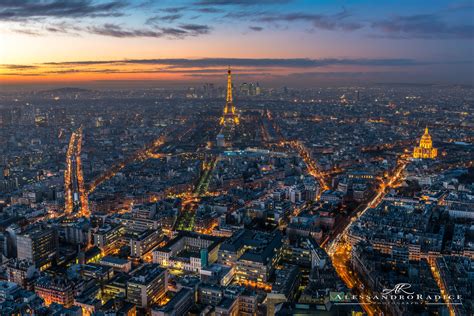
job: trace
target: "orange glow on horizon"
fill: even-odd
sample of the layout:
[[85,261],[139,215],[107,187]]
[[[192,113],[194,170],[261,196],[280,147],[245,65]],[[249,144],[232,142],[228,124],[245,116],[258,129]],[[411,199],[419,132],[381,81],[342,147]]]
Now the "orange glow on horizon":
[[[165,65],[136,65],[113,63],[115,64],[102,64],[89,66],[77,65],[50,65],[46,64],[28,65],[23,69],[21,64],[18,69],[8,68],[10,65],[0,65],[0,83],[7,83],[64,82],[80,82],[106,80],[109,81],[118,80],[151,80],[186,81],[199,80],[206,77],[213,79],[222,77],[224,72],[224,67],[200,68],[175,68]],[[266,74],[260,74],[249,67],[238,69],[240,75],[250,74],[256,77],[264,77]],[[289,72],[282,69],[272,69],[277,74],[283,74]],[[17,65],[11,65],[11,67],[15,67]]]
[[173,80],[180,81],[185,79],[182,75],[168,74],[144,74],[140,73],[134,74],[125,73],[115,74],[99,74],[79,73],[74,74],[53,75],[41,74],[29,76],[13,75],[4,75],[0,74],[0,82],[5,84],[10,83],[31,83],[46,82],[50,83],[73,82],[101,81],[102,80],[112,81],[133,80]]
[[[58,65],[38,64],[28,65],[24,68],[14,69],[9,69],[7,65],[0,65],[0,84],[18,84],[51,83],[82,82],[107,81],[174,81],[178,82],[201,81],[221,81],[225,73],[227,67],[178,68],[172,66],[162,65],[146,65],[124,64],[114,63],[116,64],[80,65],[70,65],[72,66]],[[282,77],[294,74],[303,74],[312,70],[298,68],[268,67],[268,69],[245,67],[232,67],[235,69],[236,81],[240,82],[249,80],[262,81],[272,77]],[[323,67],[313,70],[321,73],[330,72],[363,70],[362,67],[333,67]],[[16,65],[11,64],[12,68]]]

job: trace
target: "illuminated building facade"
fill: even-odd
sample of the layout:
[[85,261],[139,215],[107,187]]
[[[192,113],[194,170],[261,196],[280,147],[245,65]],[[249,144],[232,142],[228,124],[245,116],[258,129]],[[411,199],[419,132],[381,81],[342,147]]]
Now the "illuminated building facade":
[[66,241],[72,244],[79,245],[77,244],[85,245],[89,245],[91,241],[91,233],[90,224],[86,221],[80,221],[71,223],[64,227],[65,236],[64,237]]
[[35,285],[35,291],[37,295],[44,299],[46,305],[48,306],[53,303],[57,303],[62,305],[67,308],[71,307],[74,302],[74,289],[73,284],[66,279],[60,278],[43,277],[38,279]]
[[17,236],[17,258],[21,260],[24,259],[33,262],[35,266],[42,270],[49,267],[57,254],[58,248],[58,239],[57,230],[40,226],[35,226]]
[[162,266],[185,271],[200,272],[202,268],[217,261],[217,259],[221,238],[192,232],[181,232],[178,236],[167,243],[164,247],[160,247],[153,251],[153,262],[158,263]]
[[418,159],[433,159],[437,157],[437,149],[432,147],[432,140],[427,127],[426,127],[423,135],[420,140],[419,146],[415,147],[413,153],[413,158]]
[[193,291],[187,288],[183,288],[178,291],[174,297],[165,305],[161,307],[152,309],[151,316],[163,316],[182,315],[186,315],[188,311],[193,307],[194,301]]
[[113,252],[114,250],[118,248],[118,245],[121,241],[122,237],[125,232],[125,227],[121,226],[114,226],[106,225],[93,233],[93,244],[99,248],[106,254]]
[[131,261],[117,257],[111,256],[105,256],[99,262],[101,265],[108,266],[112,267],[115,271],[124,272],[128,272],[132,269]]
[[6,272],[7,278],[9,282],[13,282],[24,288],[28,288],[31,283],[34,276],[36,272],[36,268],[32,262],[28,260],[13,259],[7,263],[6,268]]
[[237,282],[252,282],[262,284],[268,280],[281,256],[282,237],[279,232],[269,234],[257,231],[241,230],[221,245],[219,252],[219,263],[235,267],[235,278]]
[[130,254],[132,258],[133,257],[140,258],[153,248],[158,245],[158,244],[162,239],[162,233],[160,228],[156,230],[147,230],[143,232],[134,234],[130,239],[130,246],[131,250]]
[[127,300],[138,307],[142,308],[146,308],[158,302],[166,295],[168,275],[167,274],[167,270],[154,263],[152,264],[147,264],[143,265],[132,273],[132,278],[127,283]]

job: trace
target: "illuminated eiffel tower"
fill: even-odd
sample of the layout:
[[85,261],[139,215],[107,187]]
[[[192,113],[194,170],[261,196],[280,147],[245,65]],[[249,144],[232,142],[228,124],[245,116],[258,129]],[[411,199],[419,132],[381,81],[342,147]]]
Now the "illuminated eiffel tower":
[[233,127],[239,124],[239,117],[236,113],[236,111],[235,106],[233,102],[232,89],[232,82],[230,66],[228,70],[227,81],[227,88],[226,103],[224,109],[223,114],[220,120],[220,125],[223,125],[225,127]]

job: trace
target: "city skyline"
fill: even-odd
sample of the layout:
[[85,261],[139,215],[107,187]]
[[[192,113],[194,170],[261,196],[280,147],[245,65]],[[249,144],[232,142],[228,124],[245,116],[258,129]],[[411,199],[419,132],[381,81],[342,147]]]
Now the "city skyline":
[[309,87],[316,84],[365,84],[390,82],[409,83],[472,84],[474,26],[471,21],[474,13],[474,7],[470,1],[432,1],[428,7],[423,2],[383,3],[368,1],[315,2],[309,1],[261,1],[257,3],[242,0],[226,1],[168,1],[157,3],[153,1],[61,1],[51,0],[40,2],[24,0],[0,3],[0,24],[4,32],[0,42],[0,86],[39,84],[80,84],[119,85],[124,82],[139,85],[144,81],[151,81],[159,85],[182,85],[199,82],[219,82],[223,71],[230,65],[236,70],[236,82],[255,81],[265,82],[267,86],[280,86],[286,83],[295,87]]

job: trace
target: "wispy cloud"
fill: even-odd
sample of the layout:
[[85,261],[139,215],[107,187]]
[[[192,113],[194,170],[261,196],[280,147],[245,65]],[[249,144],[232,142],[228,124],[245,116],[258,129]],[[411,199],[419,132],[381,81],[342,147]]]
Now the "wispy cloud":
[[[132,69],[126,68],[111,68],[113,67],[103,68],[83,67],[83,66],[72,68],[58,68],[50,70],[44,70],[40,72],[33,72],[31,71],[38,67],[34,66],[30,66],[33,68],[21,68],[22,65],[3,65],[6,67],[0,65],[0,69],[10,70],[1,74],[1,75],[32,76],[56,75],[75,74],[79,73],[86,74],[177,74],[187,76],[198,76],[202,75],[211,76],[221,76],[226,72],[222,69],[175,69],[166,67],[158,68],[149,68],[145,69],[141,68]],[[254,72],[261,75],[270,74],[269,72],[263,72],[264,69],[254,68],[239,68],[239,76],[241,76]],[[21,67],[16,69],[16,66]]]
[[235,0],[201,0],[194,2],[195,5],[212,6],[249,6],[268,5],[272,5],[286,3],[291,2],[288,0]]
[[23,70],[27,69],[28,70],[37,68],[37,66],[33,65],[28,65],[10,64],[0,64],[0,68],[2,69],[17,70]]
[[257,31],[258,32],[263,30],[265,28],[258,26],[250,26],[249,29],[253,31]]
[[256,19],[261,22],[273,23],[292,22],[309,22],[311,26],[317,29],[330,30],[337,30],[352,31],[360,29],[364,26],[361,22],[352,21],[347,19],[352,15],[347,11],[345,10],[335,14],[330,15],[307,13],[300,12],[283,14],[273,14],[261,15]]
[[52,33],[63,33],[74,34],[76,35],[84,30],[83,28],[78,25],[72,23],[64,22],[59,22],[57,23],[53,23],[46,25],[45,30]]
[[146,20],[145,24],[150,25],[157,25],[161,22],[163,22],[170,23],[183,17],[183,15],[181,14],[170,14],[168,15],[158,16],[154,16]]
[[127,29],[123,28],[119,25],[110,23],[107,23],[101,26],[94,26],[88,27],[88,31],[92,34],[115,37],[119,38],[140,37],[153,37],[158,38],[163,36],[163,33],[151,30],[145,29]]
[[[186,74],[196,74],[217,75],[221,76],[223,73],[222,69],[170,69],[166,68],[150,69],[121,69],[107,68],[103,69],[85,68],[80,69],[76,68],[70,68],[66,69],[57,69],[44,72],[50,74],[59,74],[82,73],[93,73],[116,74]],[[239,69],[239,74],[247,73],[256,70],[254,69]]]
[[9,29],[11,32],[23,34],[31,36],[44,36],[50,34],[65,34],[73,36],[78,36],[85,31],[88,30],[78,24],[71,23],[62,21],[63,22],[55,22],[43,24],[44,23],[36,23],[29,25],[22,24]]
[[122,16],[123,14],[120,10],[129,5],[123,1],[113,1],[102,3],[96,3],[89,0],[45,0],[41,1],[27,0],[4,0],[0,2],[0,21],[24,21],[30,19],[34,19],[50,17],[61,18],[80,18],[87,17],[92,18],[99,17]]
[[184,6],[179,6],[181,7],[171,7],[160,9],[160,11],[170,13],[178,13],[186,10],[188,8]]
[[211,29],[210,27],[206,25],[196,24],[184,24],[179,26],[181,27],[181,28],[187,31],[193,35],[208,34]]
[[92,26],[87,28],[88,32],[92,34],[121,38],[146,37],[150,37],[159,38],[164,37],[178,39],[190,36],[196,36],[209,33],[211,28],[207,25],[191,24],[183,24],[178,27],[156,27],[156,30],[146,29],[138,29],[126,28],[116,24],[108,23],[100,26]]
[[381,75],[388,75],[396,73],[405,73],[403,72],[397,72],[389,71],[391,72],[383,71],[355,71],[351,72],[343,71],[337,72],[299,72],[291,73],[284,76],[291,77],[297,77],[301,79],[306,78],[310,79],[311,78],[326,78],[339,79],[346,78],[344,79],[353,78],[359,78],[368,76]]
[[17,76],[22,77],[24,76],[29,77],[44,76],[44,74],[38,73],[33,73],[15,72],[10,72],[6,73],[2,73],[1,76]]
[[267,11],[260,11],[245,9],[246,10],[231,11],[226,13],[223,17],[225,18],[229,18],[243,20],[251,20],[255,21],[259,19],[257,18],[274,15],[272,14],[275,14]]
[[445,39],[449,38],[460,39],[470,39],[474,38],[474,24],[449,24],[441,19],[441,17],[435,14],[418,14],[420,15],[397,16],[378,21],[372,23],[372,27],[377,30],[382,32],[382,36],[393,38],[398,38],[402,39],[411,38],[438,39]]
[[323,59],[295,58],[286,59],[264,58],[215,58],[183,59],[138,59],[112,60],[98,61],[100,60],[84,61],[51,62],[44,64],[49,65],[63,66],[80,65],[117,64],[162,65],[178,68],[197,68],[224,67],[231,65],[235,67],[257,67],[280,68],[311,68],[340,65],[344,66],[370,66],[374,67],[385,66],[389,67],[426,65],[430,63],[409,59],[337,59],[333,58]]
[[172,38],[180,38],[185,37],[188,33],[187,31],[182,29],[169,27],[163,27],[165,28],[160,28],[160,31],[165,35]]
[[198,7],[200,8],[196,8],[193,10],[203,13],[220,13],[225,12],[224,10],[212,7]]
[[17,33],[26,35],[31,36],[39,36],[43,35],[42,33],[35,29],[34,29],[27,27],[22,27],[20,28],[15,28],[11,29],[11,31]]
[[[360,31],[372,31],[371,34],[364,33],[373,38],[414,39],[474,39],[474,24],[467,18],[457,20],[452,17],[462,13],[469,15],[474,7],[472,1],[457,2],[429,14],[396,15],[387,17],[381,15],[364,18],[358,16],[349,8],[333,13],[323,13],[313,10],[296,10],[297,6],[291,6],[295,11],[283,10],[281,5],[291,1],[284,0],[188,0],[183,4],[165,7],[155,1],[145,0],[138,4],[131,0],[0,0],[0,22],[12,24],[5,29],[18,33],[34,36],[53,34],[83,35],[87,33],[120,38],[147,37],[175,39],[208,34],[220,23],[231,18],[235,19],[237,27],[245,28],[241,21],[251,25],[247,29],[258,32],[276,26],[295,27],[303,31],[308,29],[345,32]],[[155,15],[143,20],[143,25],[131,27],[129,17],[134,15],[136,10],[153,12]],[[204,22],[200,15],[189,15],[193,12],[216,14],[213,20]],[[92,18],[107,17],[105,24],[98,25]]]
[[[116,80],[127,80],[131,78],[147,80],[164,80],[164,74],[176,82],[184,82],[185,77],[195,80],[222,80],[228,65],[232,66],[238,78],[251,77],[255,80],[268,82],[291,83],[298,86],[303,86],[317,82],[322,84],[360,81],[371,82],[389,80],[404,80],[413,74],[432,69],[426,66],[441,65],[447,66],[457,64],[458,68],[472,69],[472,61],[449,61],[431,62],[409,59],[320,59],[298,58],[283,59],[265,58],[211,58],[189,59],[136,59],[114,60],[95,60],[52,62],[29,65],[17,64],[6,64],[0,65],[0,76],[11,77],[34,77],[44,78],[50,80],[60,80],[74,78],[94,78],[87,80],[112,78]],[[434,79],[431,75],[429,80],[446,80],[440,76]]]

